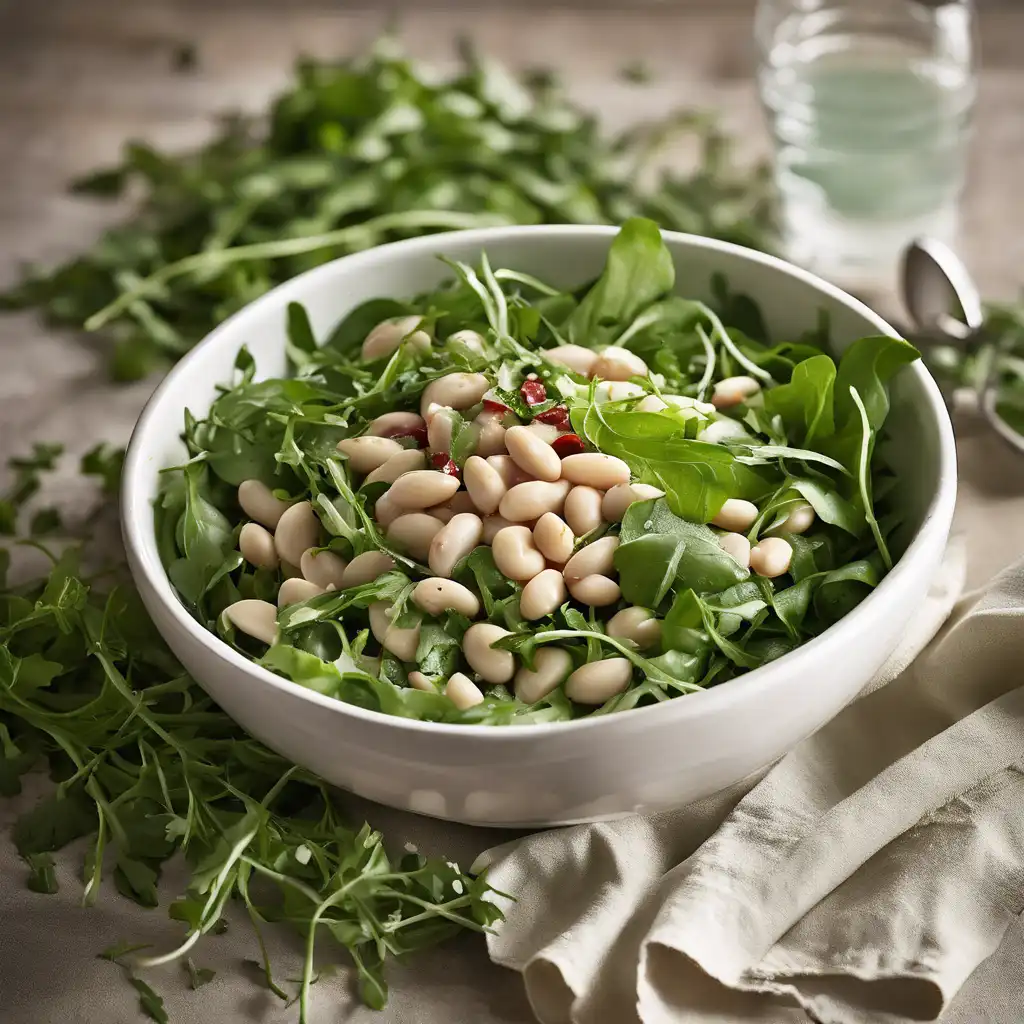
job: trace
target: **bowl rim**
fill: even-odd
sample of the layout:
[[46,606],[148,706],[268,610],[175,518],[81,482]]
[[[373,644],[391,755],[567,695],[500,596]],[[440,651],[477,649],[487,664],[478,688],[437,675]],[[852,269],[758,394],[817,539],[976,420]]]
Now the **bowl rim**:
[[[593,237],[611,239],[620,229],[613,225],[519,225],[444,232],[388,243],[330,261],[278,285],[219,324],[169,371],[150,395],[133,430],[126,452],[120,495],[121,528],[133,578],[140,577],[180,629],[216,657],[249,675],[254,681],[283,691],[334,713],[350,715],[370,727],[392,727],[400,731],[499,742],[591,731],[641,727],[652,714],[686,718],[741,704],[754,687],[764,691],[783,684],[787,675],[799,669],[798,659],[809,660],[821,647],[842,645],[895,587],[897,580],[918,571],[917,562],[935,531],[948,531],[955,503],[957,476],[955,445],[951,421],[937,384],[920,360],[902,370],[917,375],[922,386],[924,399],[938,430],[938,484],[919,527],[906,551],[878,586],[852,611],[827,630],[777,660],[743,675],[741,686],[724,684],[618,714],[557,722],[501,725],[441,723],[406,718],[360,707],[313,691],[275,674],[249,660],[193,618],[178,597],[158,556],[152,503],[137,497],[142,479],[149,475],[152,444],[146,442],[159,405],[190,373],[195,354],[228,342],[240,321],[259,316],[263,307],[287,302],[315,278],[335,276],[340,265],[386,265],[395,252],[434,257],[450,241],[481,246],[511,238]],[[866,304],[823,279],[776,256],[733,243],[681,232],[661,231],[668,243],[723,253],[768,267],[798,280],[862,316],[881,333],[899,338],[898,332]]]

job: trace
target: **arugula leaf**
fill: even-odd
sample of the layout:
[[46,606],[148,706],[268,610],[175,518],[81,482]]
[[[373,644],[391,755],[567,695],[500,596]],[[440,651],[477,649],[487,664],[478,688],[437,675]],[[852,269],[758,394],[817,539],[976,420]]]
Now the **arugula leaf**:
[[821,354],[799,362],[794,368],[789,382],[767,390],[764,394],[765,409],[771,415],[779,415],[791,436],[799,440],[803,447],[808,447],[816,440],[830,437],[834,432],[833,393],[837,373],[835,364],[829,356]]
[[720,592],[746,579],[748,574],[720,545],[710,529],[684,520],[673,513],[664,498],[632,503],[627,509],[622,522],[619,545],[614,555],[624,598],[628,603],[656,609],[675,582],[698,593]]
[[101,442],[88,451],[81,459],[80,472],[84,475],[97,477],[101,480],[103,494],[113,498],[119,493],[122,468],[125,455],[125,449],[105,442]]
[[866,524],[863,512],[841,496],[835,489],[822,478],[789,478],[785,486],[799,493],[813,508],[817,517],[825,522],[837,527],[858,538],[863,532]]
[[216,971],[212,969],[197,967],[190,956],[185,960],[185,968],[189,978],[190,986],[192,990],[197,990],[212,981],[216,975]]
[[604,271],[570,317],[566,325],[567,336],[572,343],[593,347],[608,344],[647,306],[671,291],[675,280],[674,264],[657,225],[652,221],[640,218],[626,220],[610,247]]
[[684,431],[672,417],[615,408],[606,411],[597,404],[578,404],[570,411],[574,429],[600,451],[623,459],[639,479],[665,491],[668,504],[677,516],[698,522],[709,522],[729,497],[758,498],[771,489],[757,469],[744,465],[732,451],[724,446],[687,438]]
[[38,893],[51,895],[58,893],[58,885],[55,873],[55,862],[51,854],[47,853],[26,854],[24,858],[30,869],[30,874],[26,883],[29,889]]
[[875,433],[882,427],[889,410],[889,399],[886,384],[899,369],[920,357],[918,350],[904,340],[883,335],[863,338],[851,344],[841,357],[835,381],[835,421],[838,426],[844,426],[857,418],[858,414],[850,389],[855,388],[864,405],[868,424]]
[[129,981],[139,994],[139,1007],[146,1016],[158,1024],[169,1024],[169,1018],[164,1008],[163,999],[143,980],[129,973]]
[[9,459],[9,468],[14,472],[14,480],[6,493],[0,499],[0,536],[13,536],[16,531],[16,523],[18,512],[39,491],[41,474],[54,470],[58,457],[64,452],[61,445],[37,444],[33,446],[32,455],[25,457],[20,457]]

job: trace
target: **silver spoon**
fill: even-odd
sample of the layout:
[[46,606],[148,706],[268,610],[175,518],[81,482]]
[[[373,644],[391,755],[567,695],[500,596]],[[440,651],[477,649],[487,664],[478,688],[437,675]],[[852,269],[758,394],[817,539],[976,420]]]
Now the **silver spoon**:
[[[910,243],[903,253],[901,283],[904,303],[922,340],[932,344],[947,344],[961,349],[976,348],[984,341],[984,315],[979,291],[965,265],[947,245],[935,239],[921,238]],[[998,351],[989,351],[984,372],[976,389],[978,406],[987,422],[1006,442],[1019,451],[1024,451],[1024,437],[1006,424],[997,412],[998,390]]]
[[904,252],[902,266],[902,289],[904,302],[917,329],[929,335],[937,334],[946,342],[967,342],[983,325],[983,314],[980,294],[963,262],[947,245],[934,239],[920,238],[910,243]]

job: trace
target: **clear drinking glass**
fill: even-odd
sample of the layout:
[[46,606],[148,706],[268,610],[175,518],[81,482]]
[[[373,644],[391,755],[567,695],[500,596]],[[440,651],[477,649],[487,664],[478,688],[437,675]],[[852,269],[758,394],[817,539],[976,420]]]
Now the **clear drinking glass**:
[[972,0],[758,0],[756,31],[760,60],[757,80],[775,144],[775,176],[780,195],[783,238],[789,258],[850,289],[894,285],[901,248],[916,236],[927,235],[955,246],[972,107],[976,93],[974,15]]

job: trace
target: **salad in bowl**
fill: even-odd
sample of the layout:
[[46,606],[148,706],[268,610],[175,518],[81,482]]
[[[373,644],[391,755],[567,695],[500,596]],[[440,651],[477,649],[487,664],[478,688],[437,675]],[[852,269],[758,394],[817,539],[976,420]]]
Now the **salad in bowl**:
[[164,471],[156,507],[157,544],[171,582],[193,616],[245,656],[294,684],[365,709],[430,722],[524,726],[608,715],[722,686],[785,655],[838,622],[880,582],[905,544],[892,494],[894,475],[874,450],[889,409],[887,381],[918,354],[909,343],[887,335],[863,337],[834,358],[824,320],[799,337],[771,338],[756,304],[717,278],[712,303],[678,296],[673,261],[655,224],[637,218],[620,228],[597,280],[571,292],[519,271],[450,259],[447,282],[410,300],[385,296],[359,304],[324,338],[316,338],[303,305],[287,306],[289,376],[258,380],[248,350],[239,351],[235,374],[201,419],[185,413],[186,463]]

